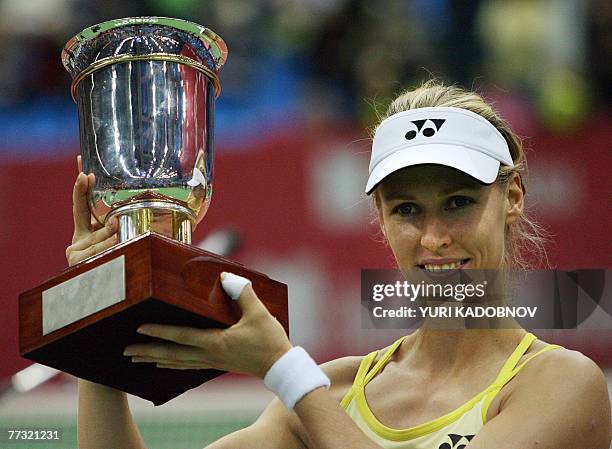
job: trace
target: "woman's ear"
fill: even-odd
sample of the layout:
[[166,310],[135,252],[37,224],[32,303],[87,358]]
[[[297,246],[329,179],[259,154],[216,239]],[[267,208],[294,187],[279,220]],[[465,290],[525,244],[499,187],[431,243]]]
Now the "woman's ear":
[[523,211],[524,203],[524,190],[521,177],[518,173],[513,173],[509,178],[506,191],[506,224],[511,224],[518,220]]

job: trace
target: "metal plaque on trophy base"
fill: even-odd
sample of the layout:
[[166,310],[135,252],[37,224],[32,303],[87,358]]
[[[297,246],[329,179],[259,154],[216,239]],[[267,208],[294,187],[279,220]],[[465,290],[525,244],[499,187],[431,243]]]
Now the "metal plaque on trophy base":
[[118,223],[118,244],[111,248],[70,268],[19,296],[20,352],[24,357],[98,383],[110,386],[160,404],[222,373],[212,370],[181,370],[159,369],[149,364],[133,363],[121,353],[128,344],[155,340],[135,333],[142,323],[160,323],[205,328],[230,326],[239,319],[240,312],[220,287],[219,273],[229,271],[247,277],[270,311],[288,331],[287,286],[222,257],[191,246],[191,231],[205,216],[212,196],[214,102],[220,91],[219,72],[227,56],[227,49],[222,39],[207,28],[184,20],[156,17],[137,17],[110,21],[85,29],[68,42],[62,52],[63,63],[73,78],[71,93],[78,106],[83,172],[95,174],[95,182],[89,194],[90,209],[94,218],[102,225],[115,216]]

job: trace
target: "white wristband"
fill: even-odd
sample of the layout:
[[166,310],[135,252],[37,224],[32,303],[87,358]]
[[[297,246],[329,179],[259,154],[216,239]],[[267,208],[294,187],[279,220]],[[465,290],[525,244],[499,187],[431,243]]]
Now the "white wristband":
[[264,378],[264,383],[268,389],[275,393],[288,409],[292,410],[297,402],[308,393],[320,387],[324,387],[329,388],[331,383],[329,379],[318,366],[316,363],[302,347],[296,346],[291,349],[278,359],[267,372]]

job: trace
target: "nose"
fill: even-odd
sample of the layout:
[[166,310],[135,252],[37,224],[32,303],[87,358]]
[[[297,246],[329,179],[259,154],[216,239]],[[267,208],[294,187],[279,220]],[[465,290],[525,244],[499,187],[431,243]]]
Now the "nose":
[[429,216],[424,222],[421,237],[421,246],[431,252],[437,252],[441,249],[446,248],[452,243],[452,239],[448,227],[445,222],[438,217]]

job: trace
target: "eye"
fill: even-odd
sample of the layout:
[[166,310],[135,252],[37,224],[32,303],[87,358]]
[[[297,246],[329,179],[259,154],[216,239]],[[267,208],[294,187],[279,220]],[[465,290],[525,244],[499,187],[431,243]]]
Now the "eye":
[[473,199],[466,196],[454,196],[449,199],[446,209],[462,209],[476,202]]
[[413,203],[402,203],[395,207],[394,207],[392,212],[393,214],[397,214],[401,216],[409,216],[416,215],[419,211],[417,206]]

